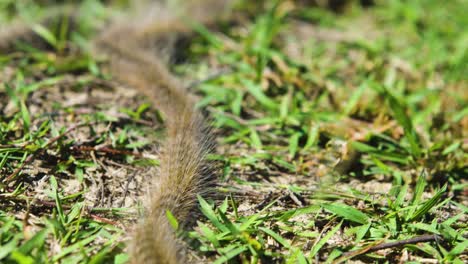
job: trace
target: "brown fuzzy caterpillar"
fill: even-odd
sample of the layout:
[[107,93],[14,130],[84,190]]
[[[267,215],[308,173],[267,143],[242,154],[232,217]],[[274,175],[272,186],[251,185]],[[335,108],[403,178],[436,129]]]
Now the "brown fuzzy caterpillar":
[[[196,205],[196,197],[206,193],[213,182],[211,169],[204,158],[212,150],[213,140],[201,112],[195,108],[196,99],[186,91],[180,81],[173,76],[161,58],[166,56],[146,42],[167,38],[177,34],[190,32],[190,27],[182,20],[195,21],[202,23],[210,23],[217,20],[229,1],[213,0],[199,0],[188,4],[175,16],[162,5],[156,5],[157,15],[149,15],[149,18],[128,23],[116,23],[101,31],[93,42],[93,49],[96,54],[106,53],[109,58],[109,63],[112,76],[123,84],[138,90],[149,98],[166,116],[166,140],[161,149],[159,177],[152,178],[150,190],[146,203],[148,207],[144,217],[137,225],[130,247],[131,263],[186,263],[187,259],[184,250],[167,218],[168,210],[183,224],[189,220]],[[16,38],[29,39],[35,35],[26,25],[18,25],[15,29],[3,34],[0,40],[0,50],[10,48]]]
[[195,99],[185,91],[179,82],[172,76],[164,65],[149,52],[140,50],[136,47],[132,48],[131,44],[126,43],[122,46],[112,37],[100,41],[115,58],[111,58],[111,70],[114,76],[120,81],[143,92],[167,116],[166,122],[167,136],[161,151],[159,178],[155,179],[148,201],[149,207],[145,217],[137,227],[131,247],[131,255],[133,263],[184,263],[184,257],[172,228],[168,222],[166,214],[167,209],[178,219],[185,222],[194,208],[197,194],[202,194],[206,189],[206,184],[210,182],[211,173],[205,165],[204,157],[211,149],[211,140],[202,115],[195,107]]
[[[116,26],[110,29],[97,40],[95,46],[109,54],[112,74],[120,81],[139,90],[146,95],[166,116],[167,137],[161,151],[159,177],[152,186],[152,190],[148,198],[149,209],[141,222],[137,225],[130,249],[132,263],[186,263],[185,253],[168,221],[166,212],[170,211],[180,222],[186,223],[196,205],[196,196],[205,194],[213,180],[212,176],[212,169],[206,163],[205,156],[212,150],[213,142],[203,116],[195,107],[196,99],[187,92],[179,81],[174,78],[162,61],[160,53],[145,42],[152,39],[157,40],[171,35],[187,33],[191,28],[182,22],[179,16],[167,17],[167,13],[163,17],[148,23],[138,23],[128,26]],[[223,1],[198,1],[203,4],[197,7],[198,11],[188,7],[187,12],[191,11],[190,18],[206,24],[214,21],[225,7],[225,3],[219,4]],[[205,14],[208,10],[212,13]]]

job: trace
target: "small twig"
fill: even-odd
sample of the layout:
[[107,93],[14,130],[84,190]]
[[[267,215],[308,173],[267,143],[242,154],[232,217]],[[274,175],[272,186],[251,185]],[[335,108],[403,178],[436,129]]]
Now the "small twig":
[[116,226],[118,225],[118,223],[109,219],[105,218],[92,214],[90,214],[89,217],[91,218],[95,221]]
[[141,153],[137,153],[125,150],[122,150],[105,147],[82,146],[81,146],[73,146],[72,145],[71,150],[81,151],[92,152],[90,151],[98,152],[114,154],[121,155],[126,155],[133,156],[141,158],[144,157]]
[[400,247],[409,244],[415,244],[419,243],[435,241],[440,241],[444,239],[437,235],[433,234],[429,235],[422,235],[407,239],[384,243],[382,243],[369,247],[351,251],[344,253],[342,257],[333,263],[340,263],[351,258],[364,254],[380,250],[385,249],[396,247]]
[[424,235],[418,236],[408,239],[396,241],[385,243],[380,244],[370,248],[367,252],[372,252],[384,249],[403,246],[407,244],[415,244],[424,242],[439,241],[443,239],[439,236],[434,234],[430,235]]
[[119,203],[119,207],[123,207],[124,205],[124,203],[128,193],[130,184],[134,179],[136,175],[136,172],[134,172],[127,178],[123,193],[121,202]]
[[303,207],[305,203],[305,201],[300,195],[293,192],[294,191],[289,190],[288,193],[289,196],[295,204],[301,207]]
[[[46,207],[51,208],[56,208],[57,205],[55,201],[39,200],[40,199],[31,198],[9,197],[1,196],[0,194],[0,199],[11,200],[17,201],[20,202],[24,202],[28,204],[28,209],[27,214],[24,220],[23,221],[26,225],[27,218],[29,217],[29,213],[31,206],[35,204]],[[118,223],[107,218],[102,217],[92,213],[94,211],[102,211],[102,208],[94,208],[86,206],[84,206],[84,209],[86,213],[85,216],[87,216],[95,221],[113,225],[117,226],[119,224]],[[68,205],[61,205],[62,209],[68,210],[72,209],[72,206]],[[33,201],[30,204],[29,201]],[[113,209],[108,209],[111,210]]]
[[[54,201],[42,200],[30,197],[24,196],[18,196],[4,195],[0,195],[0,200],[11,201],[26,203],[27,207],[31,207],[33,205],[38,205],[46,207],[50,207],[52,208],[56,207],[56,202]],[[62,208],[67,210],[72,208],[71,206],[67,205],[62,205]]]

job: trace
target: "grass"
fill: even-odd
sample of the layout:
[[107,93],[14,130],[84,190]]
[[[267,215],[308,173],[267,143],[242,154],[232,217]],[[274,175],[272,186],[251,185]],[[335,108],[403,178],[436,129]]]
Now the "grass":
[[[224,163],[219,191],[226,199],[219,201],[199,197],[201,215],[193,229],[179,231],[191,247],[193,254],[215,263],[329,263],[352,262],[465,263],[467,259],[467,124],[467,59],[466,2],[461,0],[447,3],[431,0],[418,1],[379,1],[367,9],[352,1],[340,14],[321,7],[304,7],[289,1],[267,1],[260,7],[246,2],[238,7],[248,16],[245,23],[228,27],[222,24],[216,32],[196,24],[197,36],[193,38],[184,63],[175,65],[173,70],[186,78],[203,80],[191,88],[202,97],[199,104],[211,113],[218,140],[218,152],[210,158]],[[81,16],[78,28],[62,22],[48,28],[36,26],[35,30],[49,45],[49,49],[37,49],[20,42],[14,52],[0,56],[2,72],[0,96],[0,263],[125,263],[128,257],[125,252],[126,233],[140,207],[139,200],[145,176],[158,162],[153,145],[161,140],[162,120],[157,110],[135,94],[114,84],[102,69],[105,62],[88,54],[86,42],[94,33],[95,26],[124,6],[124,0],[105,5],[96,0],[86,0],[79,4],[84,13],[95,12],[101,18],[98,22],[90,16]],[[3,1],[0,22],[19,15],[32,19],[32,14],[47,11],[47,1]],[[172,227],[180,228],[176,219],[168,212]]]

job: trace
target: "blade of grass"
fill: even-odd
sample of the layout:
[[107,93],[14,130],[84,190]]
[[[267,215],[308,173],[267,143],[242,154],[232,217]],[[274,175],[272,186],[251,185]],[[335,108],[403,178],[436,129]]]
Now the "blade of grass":
[[335,203],[333,204],[326,204],[322,205],[323,208],[345,219],[356,223],[363,224],[367,224],[370,220],[369,216],[354,208],[344,204]]
[[343,222],[341,222],[337,225],[331,230],[314,245],[311,250],[310,254],[309,259],[312,259],[319,251],[328,241],[336,232],[340,229]]

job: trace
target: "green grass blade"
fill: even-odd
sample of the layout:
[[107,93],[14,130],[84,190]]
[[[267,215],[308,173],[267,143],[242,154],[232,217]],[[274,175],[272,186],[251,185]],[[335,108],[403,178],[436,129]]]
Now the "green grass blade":
[[345,219],[356,223],[363,224],[367,224],[370,220],[369,216],[354,208],[344,204],[335,203],[333,204],[326,204],[322,205],[323,208]]
[[314,245],[311,250],[310,254],[309,259],[312,259],[319,251],[329,240],[336,232],[340,229],[343,222],[341,222],[341,223],[337,225],[331,230]]

